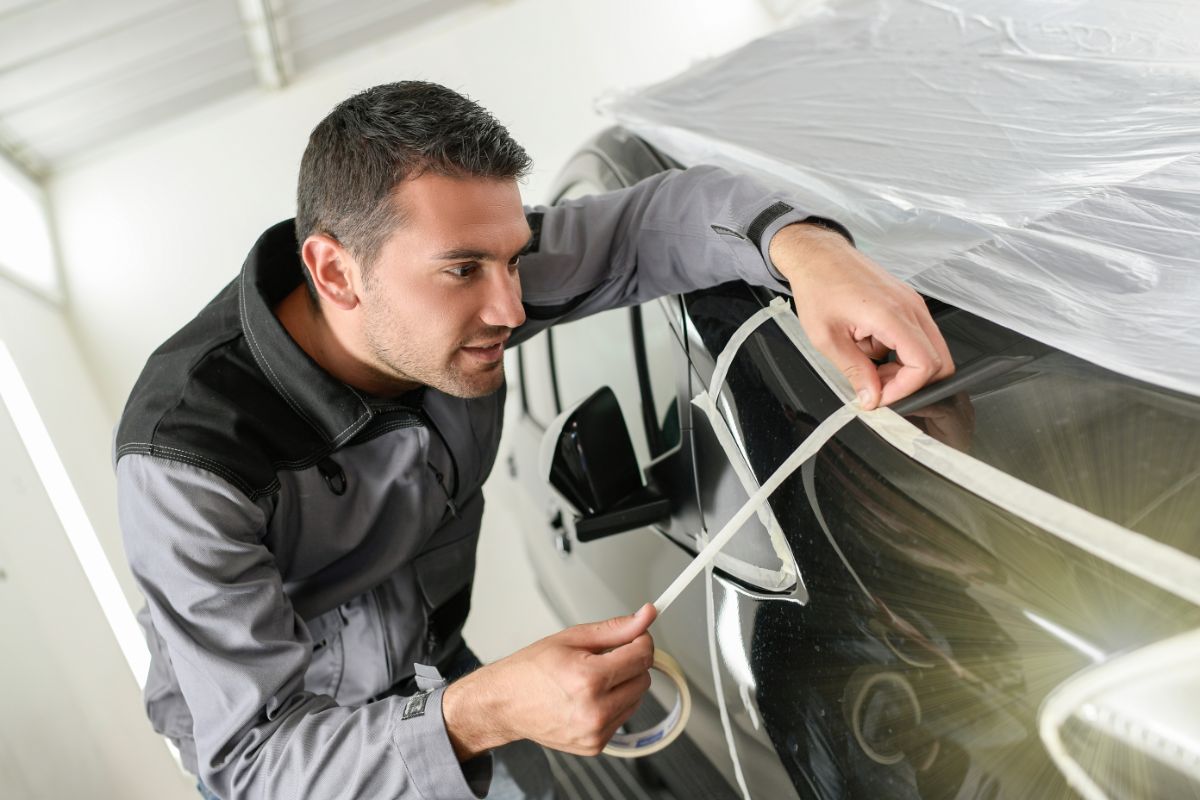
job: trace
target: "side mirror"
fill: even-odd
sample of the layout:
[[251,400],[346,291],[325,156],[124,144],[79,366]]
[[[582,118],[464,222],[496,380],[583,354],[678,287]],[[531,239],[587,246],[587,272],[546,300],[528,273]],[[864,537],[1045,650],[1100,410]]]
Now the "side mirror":
[[653,487],[644,484],[624,418],[615,395],[609,387],[602,387],[590,396],[558,416],[544,433],[540,455],[540,472],[557,492],[578,514],[575,521],[576,539],[585,542],[652,524],[670,518],[670,501]]

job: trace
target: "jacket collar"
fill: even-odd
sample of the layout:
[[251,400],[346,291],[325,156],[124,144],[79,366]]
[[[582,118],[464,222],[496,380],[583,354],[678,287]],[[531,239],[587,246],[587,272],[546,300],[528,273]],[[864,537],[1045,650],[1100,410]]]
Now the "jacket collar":
[[378,405],[350,386],[336,379],[317,364],[297,345],[275,315],[273,308],[303,280],[302,265],[292,219],[271,226],[258,240],[245,261],[239,280],[239,310],[242,328],[256,363],[277,391],[299,415],[317,430],[335,447],[347,441],[369,423]]

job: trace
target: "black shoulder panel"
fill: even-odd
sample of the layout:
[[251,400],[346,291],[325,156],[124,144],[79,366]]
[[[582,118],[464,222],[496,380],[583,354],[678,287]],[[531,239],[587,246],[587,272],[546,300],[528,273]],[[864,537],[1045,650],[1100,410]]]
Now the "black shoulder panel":
[[196,317],[151,354],[127,402],[117,429],[116,459],[135,452],[188,463],[220,475],[253,499],[278,489],[276,473],[279,469],[299,469],[313,464],[329,452],[324,437],[296,414],[261,372],[243,335],[238,306],[238,280],[233,281]]

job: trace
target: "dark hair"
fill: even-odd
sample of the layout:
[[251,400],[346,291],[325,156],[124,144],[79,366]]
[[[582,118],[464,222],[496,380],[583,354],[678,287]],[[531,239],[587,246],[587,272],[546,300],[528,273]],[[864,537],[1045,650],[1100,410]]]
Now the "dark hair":
[[[312,130],[300,167],[297,195],[296,235],[299,242],[314,234],[326,234],[340,241],[366,270],[374,261],[391,230],[402,222],[402,213],[391,200],[392,192],[402,181],[432,171],[443,175],[517,179],[526,175],[532,163],[528,155],[491,113],[466,97],[436,83],[405,81],[372,87],[342,102]],[[303,272],[314,302],[317,294],[307,268]]]

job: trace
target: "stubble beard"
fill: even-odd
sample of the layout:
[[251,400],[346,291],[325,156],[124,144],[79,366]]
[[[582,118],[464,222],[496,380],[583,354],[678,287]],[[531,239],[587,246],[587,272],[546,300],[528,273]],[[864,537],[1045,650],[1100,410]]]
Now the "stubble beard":
[[413,382],[433,388],[447,395],[467,399],[483,397],[496,392],[504,383],[503,359],[472,374],[467,374],[456,360],[465,356],[456,349],[444,366],[434,363],[437,357],[414,346],[414,338],[407,332],[398,333],[390,315],[371,313],[365,329],[366,340],[381,379],[395,383],[398,389]]

